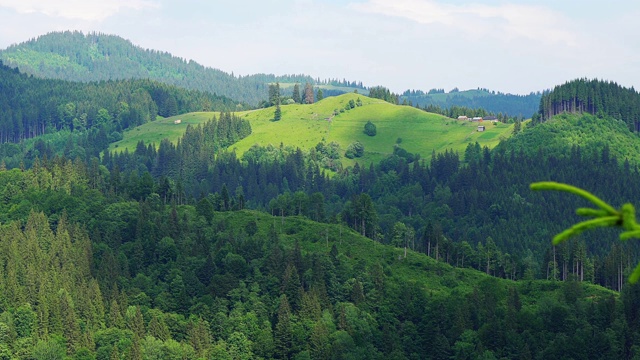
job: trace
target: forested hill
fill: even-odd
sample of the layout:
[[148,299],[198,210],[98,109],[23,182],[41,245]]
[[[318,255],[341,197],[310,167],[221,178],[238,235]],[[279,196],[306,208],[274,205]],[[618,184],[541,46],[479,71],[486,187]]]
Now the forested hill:
[[638,337],[637,309],[640,293],[630,287],[622,295],[580,282],[514,281],[494,278],[475,270],[456,269],[440,260],[412,251],[376,243],[338,224],[322,224],[298,217],[277,218],[256,211],[215,211],[206,197],[193,206],[168,205],[155,192],[142,201],[127,201],[115,192],[104,193],[94,187],[96,174],[61,158],[25,170],[0,171],[0,218],[4,224],[0,230],[0,356],[5,359],[450,359],[518,359],[589,358],[590,353],[609,359],[630,359],[639,352],[631,339]]
[[23,72],[45,78],[52,78],[83,82],[120,79],[150,79],[189,89],[205,91],[225,96],[254,105],[265,99],[269,82],[315,82],[311,77],[302,75],[282,76],[259,74],[243,77],[237,77],[217,69],[205,67],[193,61],[188,61],[165,52],[143,49],[118,36],[93,33],[87,34],[66,31],[50,33],[20,44],[13,45],[0,52],[0,60],[12,67],[17,67]]
[[[124,129],[155,120],[157,115],[170,116],[192,111],[213,110],[223,111],[236,109],[238,104],[227,98],[200,91],[182,89],[150,80],[125,80],[84,83],[34,78],[3,65],[0,61],[0,138],[0,142],[16,142],[39,135],[64,129],[73,130],[85,130],[100,127],[108,134],[121,133]],[[115,135],[111,141],[118,141],[119,136]]]
[[602,113],[625,122],[630,129],[636,131],[640,130],[640,94],[633,88],[625,88],[613,82],[598,80],[577,79],[555,87],[552,92],[544,95],[541,99],[539,110],[539,120],[545,121],[560,113],[567,112],[585,112],[593,114]]
[[446,109],[455,106],[471,108],[481,108],[489,112],[497,114],[500,113],[514,117],[517,116],[528,118],[538,110],[540,101],[542,94],[538,92],[525,95],[519,95],[507,94],[483,89],[460,91],[455,89],[446,94],[443,89],[433,89],[428,92],[417,90],[407,90],[400,97],[400,101],[405,101],[410,102],[415,106],[425,107],[430,105]]
[[597,116],[589,114],[577,114],[566,113],[557,115],[545,122],[537,125],[513,137],[507,142],[500,143],[498,147],[507,148],[511,151],[521,151],[533,156],[542,150],[552,153],[559,157],[570,156],[571,150],[579,148],[586,149],[606,157],[605,161],[616,158],[621,163],[627,160],[630,165],[640,165],[640,139],[627,127],[625,123],[610,116]]

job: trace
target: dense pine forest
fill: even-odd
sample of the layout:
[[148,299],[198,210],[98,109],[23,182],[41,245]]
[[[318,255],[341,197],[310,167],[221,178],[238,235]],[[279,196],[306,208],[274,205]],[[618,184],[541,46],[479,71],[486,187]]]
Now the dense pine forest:
[[598,80],[577,79],[555,87],[553,91],[543,96],[540,103],[539,112],[539,121],[545,121],[557,114],[565,112],[584,112],[594,114],[608,114],[614,118],[625,122],[631,130],[636,132],[640,130],[640,95],[635,89],[623,87],[614,82]]
[[112,142],[121,136],[121,132],[125,129],[155,120],[156,116],[170,116],[192,111],[235,110],[240,104],[227,98],[196,91],[183,89],[148,80],[126,80],[86,83],[39,79],[20,73],[0,63],[0,142],[16,142],[42,135],[64,130],[81,132],[87,130],[103,130]]
[[638,291],[634,288],[624,289],[620,301],[617,294],[573,281],[505,281],[474,271],[455,270],[441,260],[372,243],[341,226],[316,223],[299,217],[276,218],[263,213],[244,210],[215,211],[205,198],[194,206],[168,205],[154,192],[141,201],[130,201],[92,188],[88,171],[60,157],[25,172],[18,169],[0,172],[3,191],[2,214],[12,219],[3,219],[0,259],[1,269],[0,354],[6,358],[62,359],[66,355],[74,359],[189,359],[310,358],[314,359],[501,358],[555,358],[570,353],[579,358],[631,358],[635,353]]
[[[565,196],[532,194],[527,188],[531,181],[550,179],[584,186],[617,204],[639,196],[640,189],[633,185],[639,170],[627,160],[624,167],[608,147],[591,144],[558,148],[532,145],[536,152],[527,151],[532,142],[549,137],[535,137],[548,123],[521,134],[495,151],[470,144],[464,156],[451,152],[433,155],[429,163],[420,160],[408,163],[406,158],[395,155],[377,165],[357,166],[330,178],[318,165],[318,154],[306,154],[296,148],[256,147],[239,159],[232,153],[222,152],[215,158],[206,157],[207,146],[190,144],[196,136],[185,135],[178,148],[164,142],[159,150],[140,143],[135,153],[107,154],[102,163],[110,171],[116,171],[122,178],[116,189],[105,180],[103,190],[137,194],[138,181],[128,175],[143,170],[156,177],[162,198],[195,204],[204,194],[215,210],[221,211],[239,206],[260,209],[279,216],[302,215],[317,221],[342,223],[379,242],[414,249],[454,265],[470,267],[498,276],[513,279],[565,279],[576,272],[573,262],[588,266],[589,276],[581,278],[601,285],[619,289],[619,284],[611,280],[634,263],[634,251],[617,260],[609,242],[596,241],[602,233],[585,234],[586,242],[567,245],[559,255],[546,239],[576,219],[571,215],[578,202]],[[182,158],[180,147],[203,150],[202,154],[190,153],[188,162],[167,160]],[[610,121],[586,117],[579,120],[584,123]],[[601,125],[600,130],[611,131]],[[618,265],[610,266],[612,260]]]
[[[2,65],[0,175],[0,358],[19,359],[498,359],[604,358],[631,359],[640,355],[640,287],[627,285],[623,280],[640,258],[637,244],[616,242],[613,232],[595,231],[553,248],[552,236],[577,221],[574,211],[582,201],[566,194],[530,192],[529,183],[550,179],[580,186],[617,205],[640,197],[638,139],[622,108],[634,107],[634,96],[613,106],[606,102],[591,115],[588,107],[559,107],[570,114],[534,118],[534,126],[522,126],[493,150],[470,143],[464,153],[408,154],[398,142],[395,153],[378,163],[360,164],[330,173],[320,165],[332,145],[321,142],[309,151],[282,145],[256,146],[241,156],[228,148],[252,132],[250,123],[230,112],[245,105],[222,97],[145,80],[128,80],[79,83],[33,78]],[[107,151],[108,145],[124,130],[161,116],[211,109],[223,111],[201,126],[189,126],[178,142],[139,143],[134,151]],[[373,95],[396,103],[395,96],[380,86]],[[604,85],[588,81],[587,88],[595,91]],[[539,106],[556,97],[553,91]]]

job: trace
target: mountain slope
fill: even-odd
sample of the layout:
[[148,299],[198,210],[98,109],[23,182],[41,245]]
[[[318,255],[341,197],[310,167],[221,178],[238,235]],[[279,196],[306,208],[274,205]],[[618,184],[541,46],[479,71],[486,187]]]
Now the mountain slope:
[[[270,144],[276,146],[282,144],[300,148],[307,151],[323,141],[327,144],[334,141],[340,145],[342,159],[347,165],[355,162],[344,158],[344,152],[351,143],[358,141],[364,145],[365,155],[358,162],[378,162],[392,153],[396,144],[411,153],[420,154],[423,158],[431,155],[432,151],[441,152],[449,148],[461,153],[470,141],[491,147],[496,146],[500,139],[510,135],[512,125],[485,123],[486,132],[477,132],[477,123],[453,120],[440,115],[428,113],[411,107],[394,105],[383,101],[352,93],[330,97],[310,105],[281,105],[282,119],[276,122],[272,121],[274,116],[274,107],[269,108],[235,113],[240,117],[249,121],[252,128],[252,134],[232,146],[240,156],[254,145],[266,146]],[[146,124],[125,133],[122,141],[112,144],[111,149],[126,149],[133,150],[140,140],[157,143],[166,136],[175,143],[189,124],[195,125],[211,119],[216,113],[191,113],[161,120]],[[364,125],[370,120],[377,128],[377,135],[372,137],[364,134]],[[363,104],[352,109],[339,112],[351,102],[355,103],[359,101]],[[182,124],[173,124],[179,118]]]
[[[140,354],[156,354],[158,358],[244,358],[355,358],[378,359],[435,357],[448,360],[454,353],[464,358],[561,358],[567,355],[581,359],[595,353],[611,358],[627,358],[619,354],[633,351],[623,336],[637,336],[638,291],[629,291],[620,295],[600,287],[573,281],[513,281],[495,278],[476,270],[458,269],[423,254],[373,242],[338,224],[323,224],[297,217],[276,217],[248,210],[217,212],[208,209],[206,197],[195,206],[167,206],[152,197],[142,202],[118,200],[91,188],[83,170],[65,159],[70,175],[43,166],[37,170],[0,172],[0,188],[9,189],[0,205],[3,226],[0,230],[0,265],[8,270],[0,273],[1,301],[0,325],[8,334],[0,344],[4,357],[34,352],[33,358],[110,358],[109,354],[126,354],[124,358],[144,358]],[[45,357],[43,348],[56,356]]]
[[500,147],[516,151],[522,151],[531,155],[542,150],[549,153],[557,154],[557,156],[569,155],[573,146],[580,147],[585,151],[594,151],[598,153],[606,152],[621,161],[628,159],[631,164],[640,164],[640,138],[630,131],[626,123],[608,116],[597,117],[589,114],[576,114],[565,113],[555,116],[545,122],[533,126],[511,138],[509,142],[500,145]]
[[50,33],[20,44],[13,45],[0,52],[0,60],[12,67],[18,67],[20,71],[40,77],[61,79],[75,81],[93,81],[134,78],[155,80],[185,88],[206,91],[255,105],[266,98],[268,83],[277,81],[288,82],[313,82],[312,78],[303,75],[277,77],[273,75],[258,74],[245,77],[236,77],[220,70],[203,66],[193,61],[188,61],[165,52],[143,49],[118,36],[92,33],[68,32]]
[[216,110],[226,110],[235,109],[238,104],[230,99],[195,90],[187,90],[149,80],[126,80],[85,83],[48,79],[38,79],[19,72],[0,63],[0,131],[0,142],[18,142],[25,139],[64,129],[81,131],[103,127],[108,134],[141,124],[155,119],[157,115],[168,116],[186,112],[205,109]]

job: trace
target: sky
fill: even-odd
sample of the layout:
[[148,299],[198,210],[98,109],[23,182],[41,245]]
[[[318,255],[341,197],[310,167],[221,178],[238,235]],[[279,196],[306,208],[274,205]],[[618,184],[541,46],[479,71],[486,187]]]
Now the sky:
[[514,94],[526,94],[547,89],[573,79],[585,77],[609,80],[628,87],[640,88],[640,2],[629,0],[530,0],[449,0],[223,0],[0,0],[0,49],[53,31],[76,30],[118,35],[144,48],[166,51],[176,56],[237,75],[261,73],[286,74],[306,74],[320,79],[335,78],[363,82],[365,86],[383,85],[396,92],[412,89],[428,90],[434,88],[449,90],[456,87],[461,90],[483,88]]

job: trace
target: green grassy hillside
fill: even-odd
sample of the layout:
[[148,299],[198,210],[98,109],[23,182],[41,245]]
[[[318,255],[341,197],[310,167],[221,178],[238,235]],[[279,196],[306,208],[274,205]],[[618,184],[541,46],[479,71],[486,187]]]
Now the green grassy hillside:
[[[232,146],[240,155],[256,144],[264,146],[271,144],[277,146],[281,143],[304,149],[310,149],[323,140],[328,143],[334,141],[340,144],[343,154],[349,144],[357,140],[365,146],[365,155],[358,162],[377,162],[393,152],[393,147],[400,138],[400,146],[410,152],[426,157],[433,151],[439,152],[449,148],[462,153],[469,142],[478,142],[482,146],[495,147],[500,139],[510,135],[512,125],[485,123],[486,132],[478,132],[476,123],[462,122],[422,111],[411,107],[394,105],[380,100],[352,93],[331,97],[310,105],[282,105],[282,120],[273,122],[274,108],[269,108],[237,113],[239,116],[251,122],[252,134]],[[110,150],[134,149],[139,140],[158,144],[161,139],[166,137],[175,142],[186,129],[187,124],[198,124],[211,119],[216,113],[191,113],[148,123],[125,133],[122,141],[112,144]],[[357,101],[359,97],[363,105],[333,116],[335,109],[344,109],[350,100]],[[366,121],[371,121],[377,126],[377,135],[372,138],[363,132]],[[344,165],[352,164],[356,161],[343,158]],[[176,119],[182,120],[180,124],[173,124]]]

